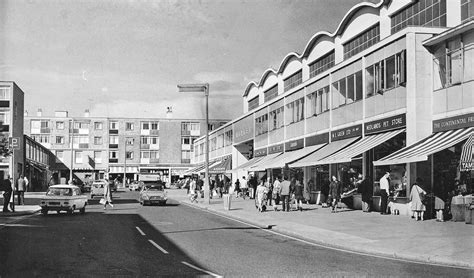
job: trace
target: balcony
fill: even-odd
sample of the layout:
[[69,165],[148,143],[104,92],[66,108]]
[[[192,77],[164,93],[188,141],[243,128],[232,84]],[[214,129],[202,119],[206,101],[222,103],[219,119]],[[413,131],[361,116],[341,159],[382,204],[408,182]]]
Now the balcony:
[[150,135],[159,135],[159,130],[152,130],[154,129],[150,130]]
[[0,124],[0,132],[8,132],[9,130],[9,125],[7,124]]
[[89,144],[87,143],[79,143],[79,146],[78,147],[82,149],[88,149],[89,148]]
[[11,105],[10,104],[8,100],[0,100],[0,108],[7,108]]
[[190,164],[191,163],[191,159],[181,159],[181,163],[186,164]]
[[140,147],[142,149],[150,149],[150,144],[141,144]]
[[49,128],[41,128],[40,131],[40,133],[51,133],[51,129]]
[[192,135],[191,134],[191,131],[187,130],[182,130],[181,133],[181,135],[188,136]]
[[118,130],[114,129],[109,129],[109,134],[117,134],[120,132]]
[[118,144],[109,144],[109,148],[113,149],[117,149],[118,148]]
[[109,158],[109,163],[118,163],[118,159],[116,158]]

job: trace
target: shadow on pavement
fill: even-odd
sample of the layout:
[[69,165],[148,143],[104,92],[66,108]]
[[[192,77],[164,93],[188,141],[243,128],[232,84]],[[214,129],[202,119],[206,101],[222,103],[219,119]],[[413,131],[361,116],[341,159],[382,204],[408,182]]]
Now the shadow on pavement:
[[194,232],[207,231],[226,230],[258,230],[259,228],[248,226],[250,227],[221,227],[217,228],[201,229],[186,230],[182,231],[165,232],[162,234],[174,234],[181,233]]

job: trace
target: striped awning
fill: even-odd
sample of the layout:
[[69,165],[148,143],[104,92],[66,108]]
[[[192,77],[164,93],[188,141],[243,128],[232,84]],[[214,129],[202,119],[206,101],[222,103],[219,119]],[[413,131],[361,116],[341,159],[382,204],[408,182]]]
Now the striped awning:
[[289,167],[294,168],[307,166],[320,165],[325,164],[320,162],[330,155],[343,149],[360,138],[361,137],[354,137],[332,142],[321,148],[315,152],[295,162],[290,164]]
[[267,163],[266,163],[265,167],[268,169],[279,168],[284,168],[286,164],[288,164],[300,159],[308,155],[324,146],[326,144],[319,144],[321,145],[316,145],[293,151],[286,152],[276,157]]
[[229,157],[221,161],[209,168],[209,173],[214,174],[222,174],[231,169],[232,159],[233,158]]
[[[204,162],[205,163],[200,163],[199,165],[184,172],[184,174],[194,174],[202,172],[204,172],[206,167],[206,163]],[[209,162],[209,167],[210,167],[219,162],[221,161],[219,160],[212,160],[210,161]]]
[[270,161],[277,157],[282,153],[281,152],[277,153],[269,154],[248,169],[250,171],[258,172],[259,171],[264,171],[268,168],[266,164]]
[[375,147],[405,131],[405,129],[400,129],[398,130],[371,135],[366,136],[352,145],[325,158],[321,162],[321,164],[329,164],[349,162],[355,157],[360,155],[369,150]]
[[228,171],[229,172],[236,172],[240,170],[246,170],[264,158],[264,156],[260,157],[255,157],[244,163],[233,169]]
[[373,162],[374,166],[378,166],[400,164],[424,161],[428,160],[428,156],[435,153],[453,146],[467,139],[474,131],[474,127],[470,127],[468,128],[438,132],[433,134],[428,137],[421,140],[381,159]]
[[471,133],[469,137],[463,146],[462,149],[460,160],[460,171],[470,171],[474,170],[474,133]]

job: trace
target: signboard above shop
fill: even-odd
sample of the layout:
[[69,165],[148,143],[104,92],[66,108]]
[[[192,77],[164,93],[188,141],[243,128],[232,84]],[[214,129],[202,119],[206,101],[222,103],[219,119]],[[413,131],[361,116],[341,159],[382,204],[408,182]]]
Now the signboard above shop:
[[254,119],[253,115],[250,115],[245,118],[240,120],[237,122],[233,124],[233,138],[234,144],[245,142],[254,138]]
[[406,118],[405,114],[401,114],[403,115],[399,115],[374,121],[369,122],[364,124],[364,129],[365,135],[378,133],[382,132],[401,128],[406,126]]
[[361,124],[353,126],[337,130],[331,132],[331,141],[336,141],[354,137],[361,136],[362,136],[362,126]]
[[268,147],[268,154],[270,154],[282,152],[284,151],[284,144],[277,144],[279,145],[275,145]]
[[254,155],[255,157],[266,156],[267,154],[267,148],[261,148],[263,149],[258,149],[254,151]]
[[285,152],[299,149],[304,147],[304,140],[302,137],[301,139],[295,140],[290,141],[285,143]]
[[305,145],[306,147],[315,145],[324,144],[329,142],[329,133],[322,133],[324,134],[319,134],[311,136],[306,137],[305,140]]
[[474,113],[469,113],[471,114],[467,114],[448,118],[433,121],[433,132],[447,131],[448,130],[459,129],[469,127],[473,127],[474,125]]

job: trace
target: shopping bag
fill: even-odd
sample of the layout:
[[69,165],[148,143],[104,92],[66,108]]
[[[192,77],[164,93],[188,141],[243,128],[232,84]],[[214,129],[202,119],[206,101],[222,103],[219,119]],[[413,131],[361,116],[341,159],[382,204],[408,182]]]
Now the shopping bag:
[[103,198],[101,198],[99,202],[100,204],[105,205],[106,204],[106,200]]

